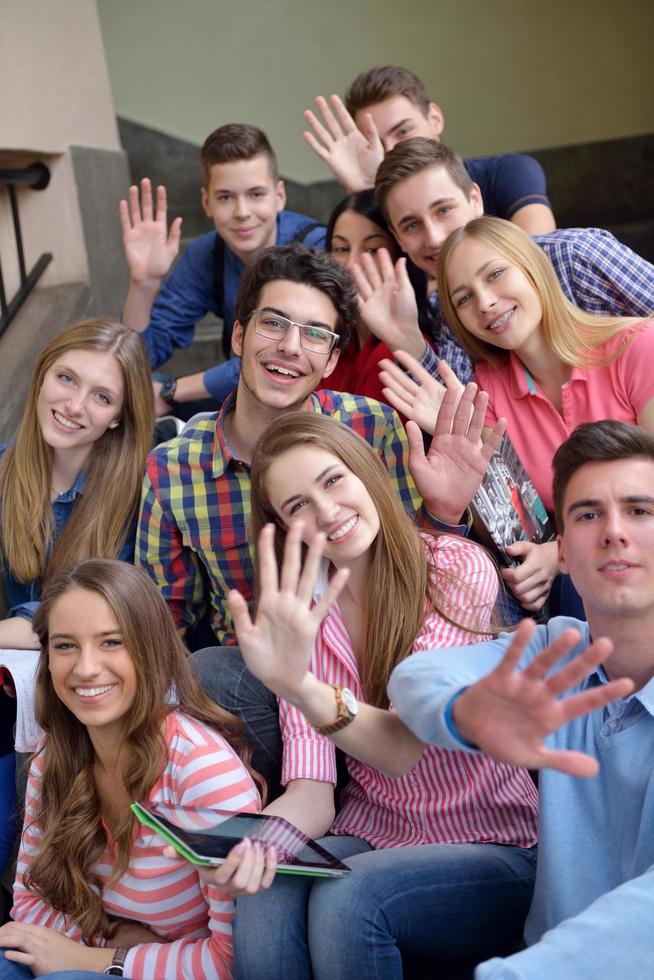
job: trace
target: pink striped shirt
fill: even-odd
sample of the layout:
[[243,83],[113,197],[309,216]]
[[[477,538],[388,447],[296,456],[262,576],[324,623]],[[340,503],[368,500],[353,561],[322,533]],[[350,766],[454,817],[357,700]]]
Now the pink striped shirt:
[[[417,765],[402,777],[390,778],[374,768],[347,755],[347,765],[351,780],[343,794],[343,804],[330,833],[360,837],[376,848],[435,843],[487,842],[528,847],[535,845],[538,795],[527,771],[495,762],[483,755],[473,755],[426,746]],[[425,550],[435,569],[431,576],[432,589],[440,607],[452,618],[482,626],[489,622],[498,587],[496,568],[483,550],[468,541],[448,536],[421,535]],[[336,783],[334,742],[314,732],[300,711],[283,700],[280,704],[280,721],[284,745],[283,782],[304,778]],[[312,672],[325,682],[349,687],[360,700],[363,696],[355,656],[338,607],[334,605],[323,622],[313,651]],[[447,622],[426,601],[423,627],[415,642],[412,655],[428,649],[469,644],[485,638]],[[443,572],[454,580],[448,583]]]
[[[235,903],[215,886],[201,882],[197,869],[186,861],[163,858],[164,839],[148,828],[136,822],[129,865],[125,874],[112,886],[103,890],[103,907],[112,916],[136,920],[162,936],[163,942],[138,944],[128,951],[124,976],[141,980],[184,980],[203,977],[219,980],[231,977],[232,955],[231,926]],[[239,811],[256,811],[261,806],[256,788],[245,767],[230,746],[216,731],[180,712],[171,712],[167,717],[165,734],[168,753],[164,769],[149,795],[150,802]],[[17,921],[47,926],[81,943],[80,927],[25,888],[22,878],[43,837],[34,819],[38,811],[44,755],[38,754],[31,764],[26,800],[26,816],[18,861],[12,916]],[[114,845],[110,842],[93,869],[104,882],[111,876]]]

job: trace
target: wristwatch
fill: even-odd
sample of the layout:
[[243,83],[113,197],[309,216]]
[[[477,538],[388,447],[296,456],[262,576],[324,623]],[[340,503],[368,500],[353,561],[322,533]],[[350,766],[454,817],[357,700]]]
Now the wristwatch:
[[177,378],[169,378],[163,382],[159,391],[159,394],[163,401],[170,405],[174,404],[174,400],[177,384]]
[[125,960],[128,952],[127,948],[117,948],[115,952],[112,960],[108,967],[104,971],[103,975],[122,976],[124,975]]
[[338,685],[332,685],[335,693],[336,702],[338,713],[336,720],[332,723],[320,726],[316,725],[312,726],[317,733],[324,735],[331,735],[339,731],[351,723],[355,718],[358,713],[359,709],[358,703],[352,691]]

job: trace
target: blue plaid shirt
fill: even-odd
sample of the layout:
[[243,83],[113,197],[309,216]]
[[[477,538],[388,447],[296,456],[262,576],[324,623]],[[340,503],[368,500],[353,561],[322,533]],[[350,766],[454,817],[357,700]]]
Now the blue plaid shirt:
[[[534,236],[534,240],[544,251],[552,263],[564,294],[576,306],[585,311],[602,315],[648,317],[654,315],[654,266],[624,245],[606,230],[593,228],[562,229],[545,235]],[[441,312],[437,292],[429,296],[434,318],[434,333],[438,354],[428,347],[420,364],[433,375],[438,376],[436,366],[439,358],[446,359],[463,384],[472,378],[472,365],[467,355],[458,345]]]

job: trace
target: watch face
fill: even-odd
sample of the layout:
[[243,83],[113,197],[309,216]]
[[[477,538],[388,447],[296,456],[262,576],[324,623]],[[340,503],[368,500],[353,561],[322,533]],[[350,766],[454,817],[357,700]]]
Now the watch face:
[[343,688],[341,694],[345,706],[351,715],[357,715],[359,708],[358,703],[352,692],[348,688]]

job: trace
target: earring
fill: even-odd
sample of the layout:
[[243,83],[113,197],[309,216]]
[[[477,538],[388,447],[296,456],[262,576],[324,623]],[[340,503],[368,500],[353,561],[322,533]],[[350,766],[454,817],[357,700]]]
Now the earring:
[[109,424],[108,428],[112,430],[114,430],[120,425],[119,420],[115,420]]

